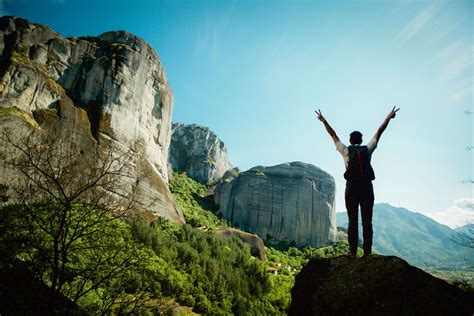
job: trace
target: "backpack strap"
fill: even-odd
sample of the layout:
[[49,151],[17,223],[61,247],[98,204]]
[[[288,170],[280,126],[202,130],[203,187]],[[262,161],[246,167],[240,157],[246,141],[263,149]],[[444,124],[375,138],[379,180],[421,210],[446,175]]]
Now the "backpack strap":
[[370,154],[367,146],[349,146],[349,160],[344,177],[347,180],[360,180],[364,179],[369,180],[375,180],[375,175],[373,169],[370,163]]
[[360,152],[360,148],[357,148],[358,159],[360,171],[362,178],[364,175],[364,170],[361,158]]

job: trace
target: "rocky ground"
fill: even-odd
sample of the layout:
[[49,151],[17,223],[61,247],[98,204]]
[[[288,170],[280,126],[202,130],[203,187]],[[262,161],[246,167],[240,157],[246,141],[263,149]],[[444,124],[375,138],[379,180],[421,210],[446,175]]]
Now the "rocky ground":
[[391,256],[373,256],[364,259],[350,259],[346,257],[340,257],[332,259],[315,259],[310,261],[296,278],[294,287],[292,291],[292,301],[288,315],[472,315],[474,311],[474,294],[466,292],[411,265],[399,258]]

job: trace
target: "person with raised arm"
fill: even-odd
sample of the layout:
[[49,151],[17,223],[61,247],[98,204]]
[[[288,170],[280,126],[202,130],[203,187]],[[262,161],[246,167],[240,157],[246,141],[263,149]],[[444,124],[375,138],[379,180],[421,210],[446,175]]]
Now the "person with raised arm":
[[393,107],[371,140],[367,145],[362,145],[362,133],[355,131],[351,133],[349,138],[350,146],[346,146],[341,142],[333,128],[329,124],[321,112],[321,110],[316,111],[317,117],[324,125],[328,133],[336,145],[336,149],[340,152],[344,160],[346,170],[343,177],[346,179],[345,198],[345,203],[349,221],[348,228],[348,239],[350,251],[347,255],[352,259],[356,258],[358,242],[358,210],[360,204],[363,230],[363,243],[364,257],[370,256],[372,249],[372,239],[373,235],[372,222],[372,217],[374,201],[374,195],[372,182],[375,178],[375,174],[371,164],[372,153],[376,149],[381,136],[387,127],[391,119],[395,117],[400,108]]

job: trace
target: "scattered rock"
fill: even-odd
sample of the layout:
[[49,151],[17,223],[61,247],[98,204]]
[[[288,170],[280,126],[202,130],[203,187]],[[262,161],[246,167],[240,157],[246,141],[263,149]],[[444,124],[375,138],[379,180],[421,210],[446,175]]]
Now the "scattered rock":
[[347,229],[342,227],[337,227],[337,232],[336,241],[339,241],[348,240],[348,236]]

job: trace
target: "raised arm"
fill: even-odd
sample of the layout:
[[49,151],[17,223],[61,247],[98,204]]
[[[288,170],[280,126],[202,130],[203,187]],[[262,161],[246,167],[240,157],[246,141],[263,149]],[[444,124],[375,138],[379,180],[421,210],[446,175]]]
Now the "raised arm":
[[326,120],[322,114],[320,109],[319,111],[315,111],[317,115],[317,117],[324,125],[328,133],[336,145],[339,141],[339,139],[336,133]]
[[383,122],[378,129],[374,137],[377,141],[378,142],[383,132],[384,132],[388,125],[391,119],[395,118],[397,110],[398,112],[399,110],[399,108],[393,107],[393,108],[389,114],[387,116]]

